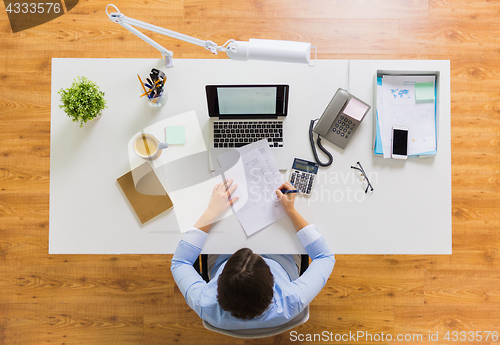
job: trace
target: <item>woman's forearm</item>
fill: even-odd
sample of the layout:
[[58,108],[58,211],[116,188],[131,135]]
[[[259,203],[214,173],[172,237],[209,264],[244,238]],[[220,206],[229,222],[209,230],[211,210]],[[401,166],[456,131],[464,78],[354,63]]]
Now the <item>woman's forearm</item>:
[[194,225],[194,227],[199,229],[207,233],[208,233],[213,222],[215,221],[216,217],[213,211],[207,209],[197,222]]
[[309,224],[295,209],[293,209],[288,212],[287,213],[293,224],[297,232]]

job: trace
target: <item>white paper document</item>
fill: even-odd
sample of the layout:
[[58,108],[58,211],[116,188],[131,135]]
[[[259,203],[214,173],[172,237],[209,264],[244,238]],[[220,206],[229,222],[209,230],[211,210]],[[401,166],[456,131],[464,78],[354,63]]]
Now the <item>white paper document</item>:
[[[242,153],[240,150],[234,150],[219,156],[219,162],[222,168],[214,172],[214,176],[222,173],[225,179],[233,179],[233,184],[239,185],[231,197],[239,197],[239,200],[233,204],[232,209],[244,230],[248,237],[249,236],[259,231],[283,217],[285,213],[280,203],[277,198],[275,191],[282,183],[282,179],[273,156],[269,149],[268,153],[272,156],[267,156],[261,152],[263,148],[261,144],[254,143],[246,146]],[[231,162],[229,166],[221,162]],[[237,160],[234,159],[236,153],[239,156]],[[267,139],[265,144],[268,148]]]
[[270,171],[274,173],[276,179],[280,181],[282,180],[281,174],[279,171],[277,163],[266,139],[262,139],[249,145],[244,146],[227,152],[216,157],[217,158],[221,167],[229,167],[235,164],[235,162],[239,160],[241,155],[243,155],[255,149],[258,149],[261,156]]
[[[222,182],[222,177],[219,175],[200,183],[177,191],[169,192],[169,196],[174,204],[174,210],[181,234],[190,230],[196,220],[194,217],[198,214],[198,217],[203,214],[209,204],[215,185]],[[232,211],[229,207],[224,213],[219,216],[216,220],[217,221],[232,215]],[[197,202],[193,202],[193,196],[196,196]]]
[[435,83],[435,76],[383,76],[382,81],[382,87],[377,86],[378,90],[382,90],[378,105],[379,109],[378,116],[380,131],[384,154],[384,158],[390,158],[392,134],[392,126],[405,126],[409,128],[408,135],[408,155],[413,155],[428,152],[436,149],[436,126],[435,101],[424,103],[417,103],[415,100],[415,91],[414,84],[419,83],[430,82]]

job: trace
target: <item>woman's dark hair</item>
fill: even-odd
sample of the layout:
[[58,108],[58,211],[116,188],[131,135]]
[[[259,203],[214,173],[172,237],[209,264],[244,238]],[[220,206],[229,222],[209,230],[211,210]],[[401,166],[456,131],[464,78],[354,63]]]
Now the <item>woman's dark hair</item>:
[[261,256],[253,253],[249,248],[243,248],[234,253],[228,260],[222,272],[218,278],[218,302],[222,309],[231,313],[234,317],[246,320],[254,318],[262,314],[269,306],[273,297],[273,292],[274,278],[269,267]]

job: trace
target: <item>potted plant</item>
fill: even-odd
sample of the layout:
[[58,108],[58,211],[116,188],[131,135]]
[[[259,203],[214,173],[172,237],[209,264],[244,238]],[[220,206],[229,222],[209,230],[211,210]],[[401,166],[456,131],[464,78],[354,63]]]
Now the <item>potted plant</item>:
[[105,93],[99,90],[99,87],[92,81],[84,77],[79,77],[75,79],[71,87],[66,89],[62,89],[58,92],[61,96],[62,105],[58,106],[64,110],[69,117],[75,122],[79,122],[81,128],[86,121],[91,121],[95,118],[101,115],[101,111],[106,108],[106,101],[104,98]]

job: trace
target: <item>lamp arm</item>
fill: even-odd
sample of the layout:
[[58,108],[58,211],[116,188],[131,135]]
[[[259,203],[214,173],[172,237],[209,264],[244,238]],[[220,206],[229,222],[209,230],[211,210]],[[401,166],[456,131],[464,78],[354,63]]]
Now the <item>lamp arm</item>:
[[[115,5],[109,4],[106,8],[106,13],[111,21],[117,23],[143,40],[158,50],[167,60],[167,67],[171,67],[173,66],[172,62],[173,52],[165,48],[138,30],[134,28],[134,26],[187,42],[203,47],[215,54],[224,50],[224,48],[211,41],[207,40],[206,41],[170,30],[128,17],[122,14]],[[118,12],[108,13],[108,7],[113,6]]]
[[[207,47],[207,42],[211,41],[206,41],[183,34],[167,29],[137,20],[123,16],[123,22],[127,24],[131,25],[151,31],[167,36],[184,41],[190,43],[203,47]],[[216,43],[210,42],[213,43],[217,47]]]
[[140,38],[158,50],[159,50],[163,57],[173,57],[173,52],[165,48],[138,30],[136,29],[131,25],[125,22],[120,22],[119,24],[126,29],[133,33]]
[[[315,65],[317,49],[309,43],[276,40],[256,39],[251,39],[247,42],[231,40],[227,41],[224,45],[220,46],[213,42],[208,40],[204,41],[193,37],[127,17],[122,14],[115,5],[109,4],[106,8],[106,13],[111,21],[119,24],[160,51],[162,55],[166,58],[167,67],[173,67],[172,57],[173,53],[157,43],[153,40],[133,27],[134,26],[141,28],[174,38],[203,47],[215,54],[221,51],[225,52],[230,59],[239,61],[256,60],[288,62],[301,63],[307,63],[310,67]],[[310,62],[311,48],[315,50],[314,62]],[[114,7],[118,12],[108,13],[108,7]]]

